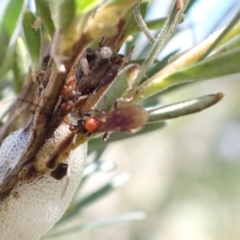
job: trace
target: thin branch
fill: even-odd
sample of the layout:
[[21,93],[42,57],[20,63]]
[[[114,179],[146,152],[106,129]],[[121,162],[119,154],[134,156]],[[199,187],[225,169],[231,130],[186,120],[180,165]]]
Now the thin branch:
[[155,39],[151,34],[151,33],[146,24],[143,18],[142,17],[139,6],[139,3],[134,9],[133,11],[135,20],[138,26],[145,35],[151,44],[154,44],[155,40]]
[[148,70],[161,51],[165,46],[172,35],[176,27],[181,20],[182,15],[188,4],[190,0],[185,0],[184,7],[180,10],[177,9],[176,2],[173,4],[171,12],[165,23],[165,24],[161,31],[158,35],[156,39],[148,56],[145,61],[142,65],[138,76],[136,82],[139,83],[145,75]]

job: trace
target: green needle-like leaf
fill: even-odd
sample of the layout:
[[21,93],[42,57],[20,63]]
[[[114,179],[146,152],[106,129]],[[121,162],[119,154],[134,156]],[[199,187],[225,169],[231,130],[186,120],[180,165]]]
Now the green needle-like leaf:
[[[24,0],[9,0],[3,15],[0,21],[0,50],[0,67],[1,65],[0,72],[0,76],[3,76],[10,66],[10,64],[6,64],[6,61],[4,64],[5,66],[3,67],[3,63],[5,59],[9,46],[11,40],[14,32],[17,28],[17,23],[22,11],[24,3]],[[12,53],[11,58],[8,62],[11,63],[11,59],[13,58],[13,54]],[[12,45],[14,45],[14,41],[12,41]]]
[[220,54],[216,56],[195,64],[187,68],[177,72],[174,74],[166,78],[158,84],[158,90],[163,91],[172,86],[183,83],[190,82],[200,81],[214,78],[218,77],[232,74],[240,72],[240,66],[239,62],[240,52],[240,46],[227,52]]
[[218,94],[213,94],[207,95],[197,98],[184,101],[164,106],[159,108],[155,108],[151,110],[149,110],[149,116],[148,123],[152,123],[161,122],[161,121],[175,118],[199,112],[215,104],[220,101],[223,97],[223,93],[216,93]]
[[52,19],[50,10],[49,1],[47,0],[35,0],[35,3],[38,15],[52,38],[55,31],[55,29],[54,24]]
[[138,94],[134,96],[134,102],[138,102],[140,98],[142,100],[159,92],[162,92],[173,86],[185,83],[205,80],[218,77],[236,73],[240,72],[239,58],[240,54],[240,47],[238,47],[216,55],[203,60],[203,61],[193,64],[188,67],[182,69],[164,78],[160,75],[153,76],[151,80],[145,85],[139,87]]
[[14,84],[15,92],[18,93],[20,92],[22,87],[24,76],[26,74],[27,70],[27,63],[25,60],[27,54],[26,53],[26,48],[24,44],[23,39],[19,37],[17,40],[16,45],[15,55],[13,63]]
[[46,239],[54,237],[61,236],[72,233],[78,231],[84,231],[93,229],[100,228],[112,225],[128,223],[134,221],[144,220],[146,218],[146,214],[143,212],[130,212],[123,214],[112,217],[113,218],[98,220],[99,221],[94,221],[74,227],[68,229],[63,231],[57,231],[50,234],[45,237]]
[[38,71],[40,68],[40,59],[41,41],[41,37],[40,28],[36,29],[33,26],[33,25],[37,18],[31,11],[27,10],[25,10],[22,23],[24,35],[29,53],[32,61],[32,67],[34,71]]

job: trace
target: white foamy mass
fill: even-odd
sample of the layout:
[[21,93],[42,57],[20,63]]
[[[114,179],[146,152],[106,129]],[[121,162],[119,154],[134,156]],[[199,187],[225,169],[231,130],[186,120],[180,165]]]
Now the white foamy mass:
[[[80,181],[85,162],[87,150],[87,144],[85,143],[70,152],[69,156],[66,160],[70,166],[70,176],[68,185],[66,191],[62,197],[62,194],[66,185],[66,177],[60,180],[55,180],[49,173],[28,182],[19,182],[16,184],[9,197],[5,198],[0,204],[0,239],[23,240],[34,240],[38,239],[46,233],[61,217],[69,205],[74,193],[78,186]],[[13,170],[19,160],[31,137],[31,132],[23,129],[20,129],[5,139],[0,149],[0,185],[3,181],[7,172]]]

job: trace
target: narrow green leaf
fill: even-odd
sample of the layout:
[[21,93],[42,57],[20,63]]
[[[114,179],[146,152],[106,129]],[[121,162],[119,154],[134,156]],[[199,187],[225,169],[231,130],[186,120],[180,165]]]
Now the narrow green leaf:
[[223,44],[213,52],[212,56],[216,56],[218,54],[222,54],[220,53],[225,52],[235,48],[240,47],[240,35],[238,35],[227,42]]
[[240,23],[239,18],[240,10],[237,16],[234,18],[232,22],[233,22],[233,26],[231,28],[231,25],[226,28],[230,31],[226,31],[226,35],[224,35],[224,37],[220,40],[216,46],[217,47],[222,46],[220,45],[224,44],[240,34]]
[[156,38],[156,39],[145,61],[141,66],[141,68],[136,80],[139,84],[144,77],[150,67],[157,57],[158,55],[167,43],[170,38],[173,34],[174,30],[181,20],[184,12],[189,2],[189,0],[185,0],[184,6],[183,9],[182,9],[178,11],[176,7],[175,2],[172,6],[171,12],[169,16],[164,24],[164,26]]
[[89,11],[96,7],[97,5],[103,2],[104,1],[98,0],[75,0],[76,10],[77,14],[79,15]]
[[[214,56],[209,57],[200,62],[195,63],[179,70],[172,74],[167,76],[168,77],[163,78],[164,75],[158,74],[154,75],[151,79],[151,82],[149,79],[147,84],[140,86],[137,96],[136,94],[133,101],[136,102],[140,99],[142,100],[157,93],[162,92],[166,90],[171,87],[178,85],[192,82],[205,80],[218,77],[236,73],[240,72],[239,58],[240,54],[240,47],[237,47],[228,51],[220,53]],[[170,72],[174,70],[174,68],[170,68]],[[168,66],[164,67],[167,68]]]
[[65,30],[69,28],[75,16],[75,1],[73,0],[60,0],[56,1],[54,0],[50,0],[49,3],[50,8],[52,15],[53,20],[56,27],[56,28]]
[[[140,29],[137,24],[134,18],[133,13],[128,20],[126,26],[126,30],[125,35],[126,37],[132,34],[140,31]],[[140,11],[143,18],[145,18],[147,10],[149,3],[147,2],[143,2],[145,3],[141,3],[139,7],[140,7]]]
[[31,11],[27,10],[25,10],[22,23],[24,35],[26,42],[27,47],[32,61],[32,67],[34,71],[38,71],[40,68],[40,59],[41,41],[41,35],[40,28],[37,29],[33,28],[33,25],[35,21],[37,18]]
[[52,49],[51,53],[57,65],[61,65],[63,60],[69,58],[70,50],[76,42],[81,39],[83,40],[82,47],[86,44],[90,42],[91,37],[85,38],[83,37],[88,19],[92,12],[95,7],[99,4],[103,2],[103,0],[79,1],[81,0],[59,0],[57,1],[53,0],[49,0],[49,4],[52,15],[51,14],[56,29],[55,34],[53,40]]
[[96,109],[103,109],[104,111],[108,111],[112,109],[116,100],[121,97],[122,97],[125,92],[126,92],[128,88],[130,88],[134,87],[134,80],[136,77],[138,72],[139,66],[136,64],[129,64],[129,65],[122,69],[118,74],[116,78],[109,86],[106,90],[101,96],[98,101],[93,108]]
[[158,91],[163,91],[172,86],[182,83],[200,81],[218,77],[236,73],[240,73],[240,66],[239,62],[240,52],[240,47],[231,50],[207,59],[192,65],[186,68],[171,75],[163,80],[157,85]]
[[130,212],[123,214],[112,217],[113,218],[98,220],[99,221],[94,221],[84,224],[74,227],[65,230],[53,232],[52,234],[50,233],[49,235],[45,236],[46,240],[48,238],[58,237],[56,236],[61,236],[72,233],[78,231],[83,231],[90,230],[98,228],[100,228],[112,225],[128,223],[134,221],[138,221],[143,220],[146,218],[146,214],[143,212]]
[[161,121],[175,118],[199,112],[215,104],[220,101],[223,97],[223,93],[216,93],[218,94],[214,94],[206,95],[201,97],[188,100],[168,105],[150,110],[149,111],[149,116],[148,123],[152,123],[161,122]]
[[[52,15],[52,17],[56,27],[59,29],[61,29],[66,33],[74,29],[78,23],[80,16],[90,11],[103,1],[101,0],[86,0],[82,1],[78,0],[59,0],[57,1],[53,0],[49,0],[49,4]],[[42,0],[38,0],[36,1],[40,1]]]
[[27,72],[27,68],[28,68],[26,60],[26,54],[27,56],[26,48],[24,44],[23,39],[19,37],[17,40],[16,45],[16,49],[13,61],[13,66],[14,84],[15,92],[18,93],[20,92],[22,87],[24,76]]
[[[0,52],[0,63],[1,67],[6,55],[10,42],[11,41],[12,41],[12,45],[14,45],[15,40],[11,40],[14,32],[18,23],[18,20],[20,16],[23,9],[23,6],[25,1],[23,0],[9,0],[2,16],[0,22],[0,47],[1,45]],[[4,69],[0,68],[0,76],[3,76],[7,69]]]
[[54,31],[55,33],[55,27],[52,18],[50,10],[49,1],[47,0],[35,0],[36,10],[37,8],[37,13],[44,25],[51,37],[53,37]]
[[212,51],[219,43],[222,44],[226,42],[224,41],[228,41],[234,37],[239,35],[240,31],[240,25],[239,21],[240,15],[240,11],[237,12],[237,13],[229,24],[223,31],[220,35],[212,45],[207,51],[201,58],[200,60],[204,59],[208,54],[212,52]]

